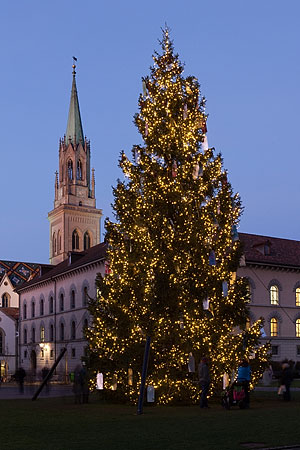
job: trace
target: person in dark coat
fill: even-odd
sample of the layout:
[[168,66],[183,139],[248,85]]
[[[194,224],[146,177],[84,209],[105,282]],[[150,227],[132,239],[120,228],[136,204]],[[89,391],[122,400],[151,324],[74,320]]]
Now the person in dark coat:
[[251,377],[251,369],[247,360],[243,359],[240,364],[238,368],[237,378],[237,382],[241,383],[243,386],[245,393],[245,403],[247,408],[249,407],[250,401],[249,388]]
[[19,391],[22,395],[24,392],[24,380],[26,376],[26,374],[25,370],[21,367],[19,367],[16,372],[14,376],[14,377],[16,381],[19,385]]
[[200,362],[198,366],[198,376],[201,389],[200,408],[209,408],[207,398],[210,384],[210,376],[209,372],[208,361],[206,357],[203,357]]
[[283,400],[286,401],[290,401],[291,398],[290,393],[290,388],[292,380],[292,371],[290,366],[288,362],[284,362],[282,365],[281,381],[281,385],[284,385],[285,387],[285,391],[283,394]]

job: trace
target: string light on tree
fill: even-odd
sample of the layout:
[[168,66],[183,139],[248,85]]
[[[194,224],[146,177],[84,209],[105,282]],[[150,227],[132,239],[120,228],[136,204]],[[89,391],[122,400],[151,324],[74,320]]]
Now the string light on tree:
[[174,50],[166,27],[161,43],[162,52],[153,54],[154,63],[149,76],[143,78],[138,112],[135,116],[135,123],[144,141],[143,145],[135,145],[132,150],[132,159],[121,153],[119,164],[126,177],[125,181],[119,181],[114,191],[114,210],[116,222],[106,220],[106,239],[109,245],[107,260],[109,264],[104,278],[97,278],[98,298],[91,306],[95,324],[88,332],[91,366],[95,373],[104,373],[104,385],[107,389],[117,383],[117,391],[130,400],[137,401],[146,336],[151,337],[151,345],[147,383],[155,388],[157,401],[162,404],[184,399],[195,402],[199,399],[199,388],[188,375],[188,365],[191,352],[197,363],[204,354],[210,359],[213,391],[225,374],[235,370],[241,357],[256,354],[252,364],[254,381],[260,376],[267,360],[267,347],[259,344],[262,322],[258,321],[246,329],[248,314],[248,292],[246,280],[233,277],[237,269],[242,253],[237,231],[241,208],[239,196],[233,193],[220,155],[208,147],[205,106],[205,100],[201,95],[199,83],[194,76],[183,77],[183,66]]

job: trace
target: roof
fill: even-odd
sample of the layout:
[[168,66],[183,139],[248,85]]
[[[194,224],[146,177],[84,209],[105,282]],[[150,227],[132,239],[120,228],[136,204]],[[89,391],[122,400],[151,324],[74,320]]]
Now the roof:
[[9,307],[5,308],[0,308],[0,312],[4,313],[8,316],[15,320],[19,318],[19,308]]
[[279,238],[245,233],[239,233],[240,239],[244,246],[244,251],[246,263],[253,263],[272,266],[300,268],[300,241]]
[[30,263],[26,262],[12,261],[0,260],[0,284],[6,273],[13,287],[19,286],[26,281],[39,275],[41,271],[53,266],[46,264]]
[[73,71],[73,79],[72,86],[70,103],[68,119],[66,134],[66,145],[68,145],[70,139],[73,144],[75,144],[74,137],[77,145],[81,140],[82,144],[84,142],[83,133],[78,97],[77,92],[75,75],[75,71]]
[[50,270],[46,273],[41,276],[29,281],[15,290],[20,293],[23,289],[27,289],[29,287],[34,286],[42,282],[45,282],[54,278],[56,278],[66,273],[80,268],[100,261],[104,259],[106,255],[107,245],[106,243],[100,243],[83,252],[70,252],[69,258],[58,264],[54,266],[52,270]]

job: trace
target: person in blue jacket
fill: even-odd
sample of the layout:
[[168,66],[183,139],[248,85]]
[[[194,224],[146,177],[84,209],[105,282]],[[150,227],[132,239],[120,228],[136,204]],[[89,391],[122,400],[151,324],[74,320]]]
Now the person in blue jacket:
[[243,385],[245,392],[245,401],[246,407],[249,407],[250,402],[249,389],[250,382],[251,378],[251,369],[247,360],[243,359],[240,364],[238,368],[237,378],[237,382],[241,383]]

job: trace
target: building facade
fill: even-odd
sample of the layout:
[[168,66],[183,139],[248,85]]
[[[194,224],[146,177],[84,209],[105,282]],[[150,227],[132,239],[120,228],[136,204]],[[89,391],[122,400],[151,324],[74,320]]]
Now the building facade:
[[2,260],[0,263],[0,375],[3,380],[9,380],[11,376],[15,373],[17,367],[18,355],[18,330],[19,308],[19,297],[15,290],[16,287],[29,280],[41,275],[43,271],[48,269],[52,266],[16,261],[6,261]]
[[265,336],[261,339],[271,341],[272,360],[280,362],[284,359],[300,362],[300,241],[296,241],[243,233],[239,233],[240,239],[244,246],[244,257],[238,270],[238,275],[245,277],[249,280],[249,288],[251,296],[250,309],[251,323],[263,316],[265,321],[264,330]]
[[89,299],[95,298],[96,292],[95,281],[98,274],[104,275],[106,248],[106,244],[99,244],[83,252],[71,252],[66,260],[56,266],[46,274],[20,286],[18,290],[20,300],[19,363],[33,379],[39,378],[44,367],[51,368],[63,348],[67,350],[56,369],[56,378],[61,381],[67,381],[70,373],[75,369],[85,355],[86,349],[85,328],[91,324],[91,319],[87,307]]

